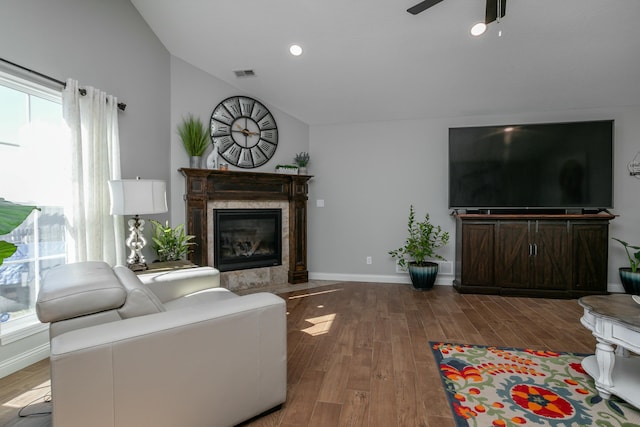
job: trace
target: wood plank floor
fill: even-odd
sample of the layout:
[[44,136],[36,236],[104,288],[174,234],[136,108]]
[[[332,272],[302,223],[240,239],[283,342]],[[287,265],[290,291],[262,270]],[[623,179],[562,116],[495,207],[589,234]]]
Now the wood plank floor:
[[[288,399],[280,410],[243,424],[243,427],[355,426],[444,427],[454,425],[428,341],[444,341],[469,344],[491,345],[590,353],[595,350],[595,338],[578,322],[583,312],[576,300],[560,300],[459,294],[449,286],[438,286],[427,292],[414,291],[409,285],[349,282],[281,294],[287,301],[288,315]],[[16,418],[17,409],[48,391],[48,363],[43,361],[0,381],[0,426],[47,426],[41,421],[27,424]]]

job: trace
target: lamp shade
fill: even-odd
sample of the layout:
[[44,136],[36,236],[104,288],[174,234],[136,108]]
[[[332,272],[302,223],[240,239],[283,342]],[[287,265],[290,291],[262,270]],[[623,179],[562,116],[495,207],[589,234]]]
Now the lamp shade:
[[130,215],[153,214],[163,213],[168,211],[166,197],[166,182],[161,180],[131,179],[125,179],[123,180],[111,180],[108,182],[111,196],[111,205],[110,214],[115,215]]

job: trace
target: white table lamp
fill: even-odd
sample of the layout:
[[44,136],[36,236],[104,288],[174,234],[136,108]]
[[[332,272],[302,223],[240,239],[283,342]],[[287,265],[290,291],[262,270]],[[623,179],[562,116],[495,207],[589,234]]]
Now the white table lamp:
[[168,211],[166,197],[166,181],[141,179],[109,180],[109,187],[111,198],[111,204],[110,215],[135,215],[128,222],[130,234],[126,241],[127,246],[131,251],[127,259],[127,264],[129,268],[135,271],[147,270],[147,266],[142,251],[147,242],[143,235],[144,220],[139,218],[139,215],[164,213]]

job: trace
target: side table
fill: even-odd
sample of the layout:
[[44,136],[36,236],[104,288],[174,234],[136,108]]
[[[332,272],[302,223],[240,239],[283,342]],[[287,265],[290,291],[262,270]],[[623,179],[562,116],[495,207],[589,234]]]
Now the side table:
[[163,271],[168,271],[189,268],[194,268],[199,267],[190,261],[186,260],[179,260],[177,261],[156,262],[147,264],[148,269],[134,272],[138,275],[142,275],[151,273],[155,273]]
[[[584,312],[581,323],[592,332],[597,341],[595,355],[586,357],[582,362],[582,366],[588,374],[594,378],[597,389],[602,398],[609,399],[613,393],[636,407],[640,408],[640,357],[636,357],[640,352],[640,305],[634,302],[631,295],[624,294],[586,296],[579,299],[579,304],[584,308]],[[629,351],[636,354],[630,356]]]

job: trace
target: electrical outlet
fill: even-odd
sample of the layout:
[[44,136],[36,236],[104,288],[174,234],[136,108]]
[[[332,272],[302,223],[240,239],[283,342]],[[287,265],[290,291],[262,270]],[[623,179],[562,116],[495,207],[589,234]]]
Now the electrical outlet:
[[372,265],[372,258],[371,256],[367,256],[366,259],[366,264],[370,265],[371,263]]

